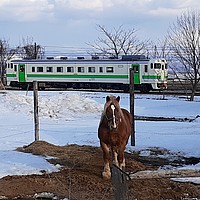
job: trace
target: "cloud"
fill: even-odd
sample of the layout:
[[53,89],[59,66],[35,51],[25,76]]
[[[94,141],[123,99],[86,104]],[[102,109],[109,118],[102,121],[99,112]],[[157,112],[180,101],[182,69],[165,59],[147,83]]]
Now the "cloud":
[[80,10],[84,10],[89,11],[87,10],[94,11],[103,11],[105,7],[111,7],[115,2],[112,0],[80,0],[55,0],[55,3],[57,7],[60,7],[69,9]]
[[63,45],[64,41],[68,45],[84,44],[84,42],[93,41],[98,37],[99,33],[96,29],[96,24],[104,25],[109,29],[123,25],[125,29],[135,28],[140,36],[144,38],[149,38],[161,36],[165,33],[170,23],[177,19],[176,17],[189,8],[199,8],[200,2],[196,0],[0,0],[0,25],[4,27],[1,31],[0,36],[9,38],[17,41],[22,37],[31,36],[45,44],[51,43]]
[[21,0],[1,0],[0,3],[0,20],[3,21],[7,21],[11,20],[18,21],[35,21],[42,20],[50,18],[52,18],[53,14],[54,5],[48,2],[50,1],[46,0],[25,0],[27,1]]
[[104,13],[107,16],[112,15],[113,17],[122,18],[128,16],[144,15],[153,16],[169,16],[178,14],[189,7],[197,8],[199,5],[199,1],[193,0],[91,0],[29,0],[0,0],[0,21],[6,20],[23,21],[37,21],[52,20],[58,16],[60,21],[60,16],[64,17],[71,20],[79,18],[93,17],[94,18],[104,18]]
[[[197,3],[199,7],[199,3],[196,2],[198,1],[192,0],[165,0],[159,1],[155,0],[151,0],[151,7],[148,12],[150,16],[167,17],[177,16],[179,15],[190,8],[195,9],[197,8]],[[155,6],[152,6],[153,5]]]

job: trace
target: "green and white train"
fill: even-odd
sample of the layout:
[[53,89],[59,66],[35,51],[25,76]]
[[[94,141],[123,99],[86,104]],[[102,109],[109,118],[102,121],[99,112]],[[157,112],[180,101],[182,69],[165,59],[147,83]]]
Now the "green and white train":
[[32,87],[33,81],[38,81],[40,89],[44,89],[48,87],[55,88],[63,88],[86,89],[105,89],[122,90],[126,92],[129,91],[129,85],[130,81],[129,74],[130,68],[134,69],[134,88],[143,92],[148,92],[151,90],[159,90],[167,87],[167,80],[168,74],[167,63],[165,59],[147,59],[142,56],[122,56],[122,59],[82,59],[65,59],[25,60],[11,60],[7,62],[6,74],[7,84],[13,87],[27,88],[28,86]]

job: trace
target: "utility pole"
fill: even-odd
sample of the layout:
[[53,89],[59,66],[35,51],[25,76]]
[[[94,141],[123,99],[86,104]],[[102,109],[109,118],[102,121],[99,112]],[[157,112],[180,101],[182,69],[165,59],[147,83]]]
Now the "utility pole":
[[135,146],[135,126],[134,111],[134,67],[131,67],[129,71],[130,85],[130,112],[132,116],[131,132],[131,146]]
[[38,82],[36,81],[33,82],[34,96],[34,115],[35,131],[35,141],[38,141],[39,139],[39,122],[38,107]]
[[35,41],[34,46],[34,59],[37,59],[37,43]]

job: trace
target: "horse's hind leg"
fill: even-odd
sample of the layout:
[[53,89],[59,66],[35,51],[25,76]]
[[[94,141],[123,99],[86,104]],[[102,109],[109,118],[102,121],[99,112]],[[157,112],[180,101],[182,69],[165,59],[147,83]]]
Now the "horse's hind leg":
[[120,165],[120,167],[119,165],[120,169],[125,169],[125,158],[124,156],[123,161]]
[[125,161],[124,152],[125,148],[121,148],[118,155],[119,168],[121,169],[125,169]]
[[101,145],[103,152],[104,168],[104,170],[102,174],[103,178],[105,179],[109,179],[111,178],[111,174],[109,162],[110,157],[109,153],[109,149],[107,145],[105,143],[101,143]]
[[118,157],[118,153],[115,151],[113,151],[113,158],[114,156],[113,162],[118,168],[119,166]]

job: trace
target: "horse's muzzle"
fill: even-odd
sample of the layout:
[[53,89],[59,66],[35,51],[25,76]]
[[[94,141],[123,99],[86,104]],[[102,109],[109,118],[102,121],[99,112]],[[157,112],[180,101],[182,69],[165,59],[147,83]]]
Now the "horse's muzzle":
[[118,128],[118,126],[116,125],[110,124],[109,127],[110,130],[117,130]]

